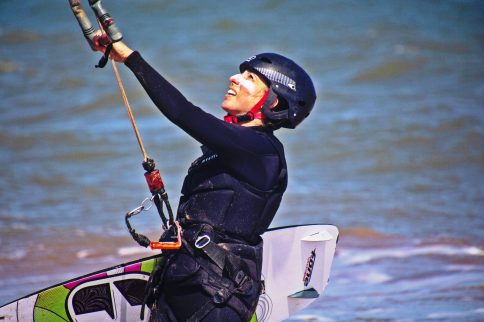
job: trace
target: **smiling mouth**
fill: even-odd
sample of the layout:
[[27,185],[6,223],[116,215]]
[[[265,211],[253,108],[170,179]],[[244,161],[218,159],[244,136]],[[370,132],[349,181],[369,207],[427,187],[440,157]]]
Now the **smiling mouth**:
[[227,92],[226,95],[232,96],[236,96],[237,95],[236,91],[230,88]]

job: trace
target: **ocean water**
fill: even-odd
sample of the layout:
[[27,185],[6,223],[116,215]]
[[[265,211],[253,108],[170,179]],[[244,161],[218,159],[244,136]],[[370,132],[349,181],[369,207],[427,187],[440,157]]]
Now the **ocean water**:
[[[484,313],[484,2],[471,0],[425,1],[203,1],[103,0],[125,35],[125,40],[180,89],[191,101],[222,118],[220,103],[227,88],[229,76],[237,72],[239,63],[256,52],[273,51],[292,57],[309,71],[317,89],[318,100],[310,117],[296,130],[281,130],[278,136],[286,147],[290,184],[273,226],[309,223],[330,223],[339,227],[341,234],[330,282],[324,294],[311,306],[291,317],[290,321],[391,321],[483,321]],[[132,241],[124,225],[124,215],[149,195],[143,176],[140,154],[110,64],[103,70],[93,68],[100,57],[88,48],[66,1],[0,1],[0,305],[47,286],[89,272],[146,255]],[[148,153],[157,161],[172,203],[176,207],[182,180],[191,161],[199,154],[198,144],[160,115],[126,67],[118,65]],[[158,216],[152,211],[134,221],[137,228],[155,238],[160,233]]]

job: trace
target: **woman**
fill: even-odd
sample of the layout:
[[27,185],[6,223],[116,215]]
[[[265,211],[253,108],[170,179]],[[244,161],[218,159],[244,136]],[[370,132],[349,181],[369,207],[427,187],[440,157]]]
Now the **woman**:
[[[163,267],[159,267],[154,277],[155,282],[148,295],[152,321],[249,321],[255,311],[261,289],[262,243],[261,235],[269,226],[278,208],[287,184],[287,172],[283,146],[272,132],[280,127],[295,128],[312,110],[316,97],[312,82],[304,70],[292,61],[278,54],[266,53],[251,57],[240,65],[240,73],[229,78],[230,85],[221,105],[227,114],[222,121],[190,103],[186,98],[147,63],[138,52],[133,51],[122,42],[115,42],[110,57],[131,69],[155,104],[166,117],[202,144],[202,156],[195,160],[190,167],[182,188],[177,217],[182,227],[184,243],[182,249],[170,255]],[[97,50],[104,51],[103,47],[98,45]]]

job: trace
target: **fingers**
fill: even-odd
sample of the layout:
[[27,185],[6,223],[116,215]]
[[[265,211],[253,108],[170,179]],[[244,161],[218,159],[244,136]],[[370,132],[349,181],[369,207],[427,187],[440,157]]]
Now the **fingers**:
[[106,34],[98,30],[95,34],[92,39],[93,46],[95,50],[99,51],[104,53],[106,48],[110,43],[110,41]]
[[103,47],[107,47],[111,42],[107,35],[106,34],[102,34],[99,36],[97,36],[94,38],[97,46]]

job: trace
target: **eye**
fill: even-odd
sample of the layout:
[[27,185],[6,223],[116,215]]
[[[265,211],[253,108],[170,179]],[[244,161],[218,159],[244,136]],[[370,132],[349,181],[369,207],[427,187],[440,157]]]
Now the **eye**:
[[245,71],[243,75],[244,79],[248,80],[252,82],[255,82],[258,78],[258,76],[254,73],[249,71]]
[[250,73],[248,75],[248,79],[253,80],[257,79],[256,78],[254,74]]

